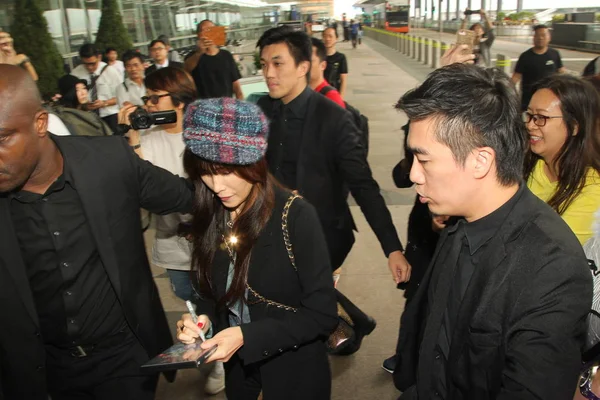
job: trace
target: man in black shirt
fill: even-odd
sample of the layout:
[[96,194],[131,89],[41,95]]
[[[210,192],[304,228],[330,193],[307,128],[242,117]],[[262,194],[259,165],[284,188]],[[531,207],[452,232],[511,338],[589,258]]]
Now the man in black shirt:
[[[285,27],[269,29],[258,41],[264,74],[270,94],[260,99],[258,104],[271,121],[268,151],[266,157],[270,170],[280,182],[289,188],[297,191],[316,207],[325,234],[333,270],[340,267],[353,246],[355,225],[347,201],[349,189],[378,238],[385,255],[388,259],[388,266],[396,283],[410,280],[410,266],[404,257],[401,244],[378,185],[373,178],[357,128],[353,122],[350,113],[309,87],[307,80],[312,54],[312,44],[309,37],[303,32],[295,32]],[[338,301],[342,302],[353,319],[359,343],[363,336],[374,330],[374,323],[352,306],[338,293]]]
[[57,137],[47,132],[48,113],[41,107],[41,100],[34,82],[19,68],[0,64],[0,326],[0,398],[34,400],[88,398],[112,400],[122,398],[153,400],[157,379],[157,374],[145,375],[140,372],[141,364],[171,345],[172,338],[149,267],[142,235],[139,208],[144,208],[160,214],[191,211],[192,189],[186,181],[139,159],[121,137]]
[[197,26],[198,46],[196,52],[186,58],[184,65],[184,69],[191,74],[195,82],[198,92],[199,98],[207,98],[230,97],[234,95],[238,99],[243,100],[244,96],[242,91],[240,82],[241,76],[237,65],[230,52],[226,50],[221,49],[210,40],[203,36],[202,33],[216,25],[209,20],[203,20]]
[[337,40],[338,38],[337,31],[332,28],[328,28],[323,31],[323,41],[325,45],[327,53],[327,65],[324,74],[326,80],[339,91],[343,99],[345,96],[347,83],[348,67],[347,61],[345,55],[342,53],[337,52],[336,47]]
[[508,78],[501,71],[460,64],[454,64],[434,71],[421,86],[405,94],[396,106],[405,112],[411,121],[407,147],[415,155],[410,175],[420,199],[434,214],[462,217],[457,223],[442,232],[432,261],[417,292],[403,314],[398,348],[402,349],[394,375],[395,384],[403,393],[401,399],[461,399],[572,398],[580,366],[580,351],[585,341],[586,321],[592,299],[592,284],[587,262],[577,238],[557,213],[530,192],[522,178],[522,167],[527,144],[525,128],[521,120],[518,97]]
[[521,81],[521,110],[525,111],[533,94],[532,89],[533,85],[539,80],[557,72],[562,73],[566,72],[566,68],[563,66],[560,54],[557,50],[549,47],[551,36],[548,28],[544,25],[538,25],[534,27],[534,47],[521,54],[515,67],[515,70],[512,76],[512,80],[516,85]]

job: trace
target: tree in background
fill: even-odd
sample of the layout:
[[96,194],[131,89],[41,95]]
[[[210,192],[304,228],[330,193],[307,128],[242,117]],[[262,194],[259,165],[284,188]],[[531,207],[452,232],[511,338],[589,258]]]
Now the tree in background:
[[15,11],[13,23],[10,30],[11,36],[13,37],[15,50],[19,53],[25,54],[29,57],[39,76],[38,86],[43,97],[48,98],[58,92],[57,80],[64,74],[63,61],[61,56],[53,41],[48,29],[48,25],[36,0],[19,0],[15,2]]
[[119,55],[122,55],[125,51],[133,48],[133,43],[124,25],[115,0],[102,0],[102,13],[96,38],[95,44],[100,51],[103,51],[107,48],[111,47],[116,49]]

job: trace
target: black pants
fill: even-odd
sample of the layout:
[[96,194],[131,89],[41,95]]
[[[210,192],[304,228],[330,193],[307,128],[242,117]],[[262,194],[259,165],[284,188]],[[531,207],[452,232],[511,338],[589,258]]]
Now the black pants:
[[99,348],[90,352],[87,357],[77,358],[72,356],[68,350],[47,346],[47,374],[48,390],[52,400],[115,400],[120,399],[153,400],[155,395],[158,378],[158,374],[144,375],[140,370],[140,366],[148,360],[148,355],[128,328],[122,335],[123,341],[107,348]]
[[[294,362],[280,363],[278,359],[273,359],[248,365],[244,365],[242,360],[235,354],[229,361],[224,364],[226,375],[226,395],[228,400],[256,400],[261,392],[264,400],[329,400],[331,396],[331,373],[324,345],[312,343],[307,345],[308,353],[304,353],[302,357],[295,357]],[[283,357],[290,356],[284,353]],[[263,374],[267,377],[263,379]]]
[[326,238],[332,271],[334,271],[341,267],[347,256],[351,250],[355,241],[354,232],[350,229],[346,229],[324,228],[324,233]]
[[102,118],[104,121],[110,128],[113,133],[114,134],[118,134],[119,131],[118,126],[118,114],[113,114]]
[[349,40],[350,29],[348,27],[344,27],[343,30],[343,41],[346,42]]
[[[351,250],[355,241],[354,232],[350,229],[341,229],[325,228],[324,231],[326,238],[330,257],[331,267],[333,271],[341,267],[347,256]],[[336,296],[337,300],[344,308],[355,324],[358,328],[367,327],[371,324],[369,317],[345,296],[336,289]]]

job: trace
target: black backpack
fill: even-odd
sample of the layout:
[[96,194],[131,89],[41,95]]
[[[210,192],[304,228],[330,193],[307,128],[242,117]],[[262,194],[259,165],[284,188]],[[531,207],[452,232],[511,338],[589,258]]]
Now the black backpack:
[[[364,115],[357,109],[344,101],[345,107],[346,105],[346,110],[350,113],[355,124],[359,129],[361,134],[360,138],[363,145],[367,154],[368,154],[369,144],[369,133],[368,118]],[[332,90],[336,90],[331,86],[325,86],[318,92],[325,96]]]

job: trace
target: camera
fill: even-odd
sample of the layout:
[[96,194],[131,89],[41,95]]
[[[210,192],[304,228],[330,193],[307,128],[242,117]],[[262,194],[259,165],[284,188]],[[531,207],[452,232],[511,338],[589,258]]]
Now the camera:
[[135,130],[146,129],[150,128],[153,125],[157,125],[168,124],[177,122],[177,115],[174,110],[154,112],[149,112],[139,106],[135,111],[131,113],[129,117],[131,126],[131,128]]
[[477,10],[467,10],[463,13],[466,15],[479,14],[479,11]]

